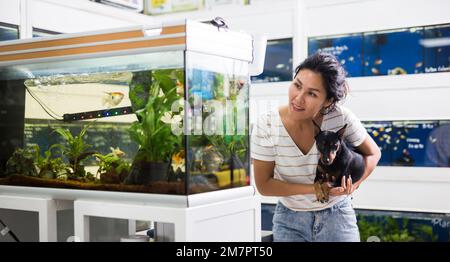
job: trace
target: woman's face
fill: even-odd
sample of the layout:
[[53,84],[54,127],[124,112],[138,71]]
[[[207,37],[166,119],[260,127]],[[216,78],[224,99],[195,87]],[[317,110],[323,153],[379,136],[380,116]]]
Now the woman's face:
[[291,84],[289,90],[289,115],[295,120],[306,120],[314,118],[319,113],[322,108],[331,104],[330,102],[326,100],[327,95],[324,83],[320,74],[307,69],[302,69],[297,75]]

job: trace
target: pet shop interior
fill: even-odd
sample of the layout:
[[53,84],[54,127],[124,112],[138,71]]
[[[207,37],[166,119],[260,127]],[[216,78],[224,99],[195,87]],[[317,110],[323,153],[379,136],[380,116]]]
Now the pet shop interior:
[[261,195],[256,188],[250,151],[252,131],[260,114],[286,104],[295,69],[306,57],[319,51],[333,54],[345,68],[350,93],[342,104],[354,113],[381,150],[381,159],[372,173],[351,196],[362,242],[450,242],[450,20],[450,0],[209,0],[0,0],[0,242],[64,242],[68,241],[113,242],[235,241],[258,242],[273,242],[272,222],[278,197]]

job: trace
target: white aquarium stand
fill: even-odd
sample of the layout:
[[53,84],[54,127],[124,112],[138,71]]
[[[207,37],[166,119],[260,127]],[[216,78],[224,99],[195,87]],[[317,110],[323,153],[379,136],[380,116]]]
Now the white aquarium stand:
[[38,212],[39,222],[39,242],[57,242],[57,211],[62,210],[73,209],[73,201],[55,200],[48,197],[38,197],[15,195],[10,195],[0,194],[0,208],[6,209]]
[[[230,241],[261,242],[261,204],[260,197],[253,186],[248,186],[190,195],[176,195],[133,193],[102,191],[12,186],[0,186],[0,208],[34,211],[40,212],[40,232],[43,231],[40,241],[56,241],[56,210],[71,208],[73,203],[74,213],[75,241],[89,241],[89,216],[125,219],[129,220],[129,233],[133,234],[135,230],[135,220],[151,221],[161,223],[173,229],[173,236],[169,236],[167,240],[182,241]],[[65,206],[61,206],[64,202]]]
[[261,227],[260,200],[252,186],[247,186],[241,188],[231,189],[185,196],[163,195],[153,195],[152,201],[145,202],[135,201],[108,201],[92,199],[79,199],[74,201],[75,231],[75,237],[80,241],[89,241],[89,217],[92,216],[161,222],[165,224],[174,224],[174,236],[168,236],[176,242],[207,241],[261,241]]

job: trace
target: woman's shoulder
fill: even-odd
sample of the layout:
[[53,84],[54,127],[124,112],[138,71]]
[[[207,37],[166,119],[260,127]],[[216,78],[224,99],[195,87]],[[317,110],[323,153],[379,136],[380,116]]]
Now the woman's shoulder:
[[347,121],[350,117],[352,120],[355,116],[355,115],[352,111],[352,110],[342,105],[336,105],[336,107],[335,111],[332,112],[331,115],[336,116],[338,115],[341,116],[344,121]]
[[360,121],[356,114],[350,109],[344,106],[339,106],[339,109],[341,113],[344,117],[344,121],[348,123],[356,121]]
[[353,121],[352,119],[354,118],[353,113],[347,107],[340,105],[336,105],[336,106],[335,110],[324,116],[323,125],[325,129],[332,129],[330,130],[338,129],[343,126],[343,125],[348,124]]
[[336,108],[334,112],[332,113],[347,114],[349,113],[347,112],[351,112],[348,108],[342,105],[337,104],[335,108]]

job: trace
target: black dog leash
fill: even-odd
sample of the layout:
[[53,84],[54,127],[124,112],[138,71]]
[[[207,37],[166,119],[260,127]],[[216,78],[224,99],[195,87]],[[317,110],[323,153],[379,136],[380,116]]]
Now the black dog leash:
[[17,242],[21,242],[20,241],[16,235],[12,232],[4,222],[0,219],[0,223],[4,228],[0,231],[0,235],[6,236],[4,235],[9,234],[10,234],[13,239]]

